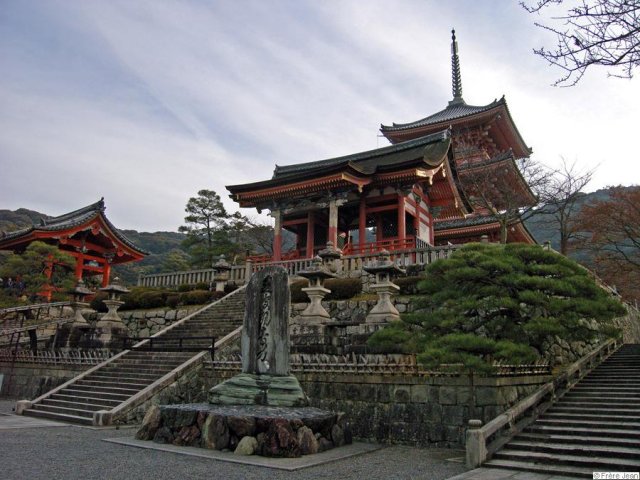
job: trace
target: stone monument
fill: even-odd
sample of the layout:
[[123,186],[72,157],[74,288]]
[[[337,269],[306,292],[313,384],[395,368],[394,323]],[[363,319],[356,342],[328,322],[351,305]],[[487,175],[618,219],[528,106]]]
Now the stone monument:
[[213,404],[230,405],[262,405],[295,407],[308,406],[308,400],[297,380],[289,371],[289,335],[288,326],[290,303],[290,294],[287,271],[282,267],[274,266],[259,271],[251,277],[246,290],[246,306],[241,341],[242,363],[242,373],[212,388],[209,393],[209,402]]
[[245,315],[241,340],[243,372],[210,389],[209,403],[151,406],[146,413],[142,426],[136,435],[136,439],[221,450],[233,450],[236,455],[258,455],[278,457],[295,457],[319,452],[351,443],[351,431],[345,415],[308,407],[308,400],[295,377],[289,374],[289,338],[288,327],[290,296],[287,272],[281,267],[268,267],[254,274],[247,285]]

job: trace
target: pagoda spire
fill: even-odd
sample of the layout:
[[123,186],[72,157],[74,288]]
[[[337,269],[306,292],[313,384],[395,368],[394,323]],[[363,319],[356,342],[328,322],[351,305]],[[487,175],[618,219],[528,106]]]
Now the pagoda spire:
[[452,86],[453,100],[448,103],[451,105],[465,103],[462,97],[462,87],[460,67],[458,52],[458,47],[454,28],[452,31],[452,43],[451,47],[452,63]]

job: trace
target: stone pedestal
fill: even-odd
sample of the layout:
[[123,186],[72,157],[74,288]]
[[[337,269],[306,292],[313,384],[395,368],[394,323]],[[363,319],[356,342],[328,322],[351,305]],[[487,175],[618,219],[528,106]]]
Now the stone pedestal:
[[[324,288],[324,281],[329,278],[334,278],[337,276],[330,271],[328,265],[324,263],[322,257],[318,256],[313,259],[312,264],[308,269],[298,272],[298,275],[308,279],[309,283],[308,287],[301,289],[309,296],[310,302],[307,308],[298,316],[294,320],[295,323],[319,324],[327,323],[331,317],[321,303],[325,296],[331,292],[329,289]],[[325,250],[325,255],[330,255],[326,258],[334,258],[332,249],[328,254]]]
[[378,301],[366,317],[366,323],[384,323],[392,321],[399,320],[400,316],[398,311],[393,304],[391,300],[392,296],[398,293],[401,288],[389,281],[384,283],[378,283],[370,286],[370,290],[378,294]]
[[74,319],[72,324],[74,327],[79,326],[88,326],[89,322],[85,319],[83,315],[83,311],[88,310],[89,312],[93,312],[93,310],[89,308],[90,304],[86,302],[74,301],[71,305],[74,311]]
[[210,403],[220,405],[258,405],[282,407],[296,407],[307,406],[309,402],[298,381],[294,376],[255,375],[242,373],[214,387],[210,390],[208,399]]
[[297,323],[305,322],[311,324],[323,323],[330,320],[330,315],[322,305],[322,301],[326,295],[332,291],[321,286],[311,286],[300,289],[308,295],[310,302],[308,306],[296,319]]
[[385,323],[399,319],[399,313],[391,301],[391,297],[395,294],[399,292],[400,288],[391,281],[391,276],[401,273],[405,273],[405,271],[397,266],[394,262],[390,260],[390,255],[388,251],[382,249],[376,261],[364,268],[365,272],[376,275],[376,283],[368,288],[372,291],[378,294],[378,301],[366,317],[366,323]]

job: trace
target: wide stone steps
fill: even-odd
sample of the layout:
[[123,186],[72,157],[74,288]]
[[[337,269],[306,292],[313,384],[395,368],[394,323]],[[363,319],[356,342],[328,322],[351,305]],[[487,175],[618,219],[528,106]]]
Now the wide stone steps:
[[[78,379],[64,388],[44,398],[25,411],[24,414],[74,423],[93,424],[93,413],[100,410],[112,410],[195,356],[199,352],[189,351],[181,352],[161,351],[162,348],[179,348],[179,337],[203,336],[221,338],[242,325],[244,314],[244,292],[239,292],[190,318],[173,328],[169,328],[153,339],[155,351],[133,350],[129,351],[95,371]],[[200,341],[183,341],[183,347],[209,350],[212,341],[204,339]]]
[[541,464],[560,464],[564,467],[568,466],[596,470],[617,471],[632,470],[637,471],[640,466],[640,460],[624,458],[615,458],[608,455],[600,456],[596,456],[580,453],[575,454],[553,453],[549,453],[527,450],[518,450],[510,448],[505,448],[493,456],[497,459],[504,460],[530,462]]
[[526,440],[533,442],[556,442],[565,445],[603,445],[610,446],[633,447],[640,448],[640,438],[621,438],[616,436],[612,437],[590,435],[582,435],[563,433],[551,434],[535,433],[530,432],[520,434],[515,437],[514,441]]
[[524,450],[537,452],[556,453],[567,455],[583,455],[599,457],[611,457],[634,460],[640,463],[640,448],[618,445],[614,446],[608,445],[597,445],[571,444],[567,443],[559,444],[529,441],[520,439],[514,439],[509,445],[509,449],[520,450]]
[[532,424],[509,442],[484,465],[490,467],[507,468],[554,475],[579,476],[592,479],[592,471],[608,471],[635,472],[640,470],[640,345],[624,345],[585,377]]
[[[638,438],[637,432],[633,430],[628,430],[612,428],[602,428],[595,430],[589,427],[574,427],[569,431],[573,434],[592,437],[598,437],[621,438],[634,439]],[[525,430],[525,432],[529,433],[552,434],[565,433],[569,430],[564,426],[550,425],[541,425],[536,423]]]

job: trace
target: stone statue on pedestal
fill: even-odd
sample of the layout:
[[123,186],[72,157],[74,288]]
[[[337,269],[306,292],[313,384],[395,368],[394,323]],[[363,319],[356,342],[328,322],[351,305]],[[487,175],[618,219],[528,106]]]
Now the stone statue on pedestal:
[[287,271],[281,267],[275,266],[263,269],[253,275],[248,283],[246,291],[246,307],[241,342],[242,364],[242,373],[212,388],[209,393],[209,402],[214,404],[233,405],[261,405],[297,407],[308,405],[308,400],[296,378],[289,373],[289,338],[288,325],[290,305],[290,294]]

